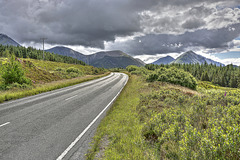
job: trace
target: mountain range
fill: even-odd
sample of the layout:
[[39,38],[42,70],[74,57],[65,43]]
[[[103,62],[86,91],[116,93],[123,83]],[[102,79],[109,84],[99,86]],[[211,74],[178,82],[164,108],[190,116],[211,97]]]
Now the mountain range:
[[[61,46],[57,46],[57,47],[52,48],[45,51],[49,52],[66,56],[69,56],[75,58],[95,67],[112,68],[125,68],[129,65],[144,66],[145,64],[144,62],[139,59],[136,59],[126,54],[121,51],[115,50],[117,51],[108,51],[100,52],[93,54],[89,55],[85,55],[79,52],[73,50],[69,48]],[[21,46],[20,44],[15,41],[11,38],[4,34],[0,34],[0,44],[4,45]]]
[[22,46],[20,44],[15,41],[11,38],[4,34],[0,34],[0,44],[5,45],[20,46]]
[[195,64],[199,63],[200,64],[204,64],[206,62],[208,64],[213,64],[217,66],[225,66],[225,65],[221,63],[210,59],[203,56],[199,55],[192,51],[187,51],[189,52],[186,52],[181,55],[177,58],[175,59],[169,56],[168,56],[161,58],[151,64],[170,64],[174,63],[179,64]]
[[90,55],[85,55],[79,52],[73,50],[69,48],[60,46],[58,46],[45,51],[49,52],[66,56],[70,56],[77,59],[82,61],[86,63],[95,67],[112,68],[125,68],[129,65],[143,66],[146,64],[145,63],[138,59],[136,59],[119,50],[111,51],[98,52]]
[[[144,66],[145,64],[144,62],[139,59],[136,59],[119,50],[98,52],[90,55],[85,55],[79,52],[73,50],[69,48],[61,46],[58,46],[47,50],[45,51],[49,52],[72,57],[82,61],[88,64],[96,67],[111,68],[125,68],[129,65]],[[223,66],[225,65],[197,54],[196,53],[192,51],[188,51],[178,57],[178,58],[174,59],[173,57],[169,56],[164,57],[157,60],[157,61],[153,62],[153,64],[166,64],[177,63],[184,64],[182,63],[189,64],[197,64],[195,63],[204,64],[202,63],[214,64],[218,66],[222,65]],[[0,44],[4,45],[21,46],[21,45],[6,35],[2,34],[0,34]]]

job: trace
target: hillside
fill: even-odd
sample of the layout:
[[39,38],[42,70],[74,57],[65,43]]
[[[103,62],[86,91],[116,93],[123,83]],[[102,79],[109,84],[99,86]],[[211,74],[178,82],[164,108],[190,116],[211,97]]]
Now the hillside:
[[108,51],[104,52],[100,52],[90,55],[89,56],[89,64],[94,66],[96,67],[113,68],[125,68],[130,65],[143,66],[143,65],[140,61],[135,59],[132,57],[121,51]]
[[[107,74],[106,70],[97,68],[92,66],[85,66],[77,64],[71,64],[56,62],[46,61],[31,59],[18,58],[14,59],[13,64],[10,59],[6,58],[0,58],[0,93],[1,91],[0,98],[0,103],[4,101],[10,100],[37,94],[44,92],[49,91],[56,89],[65,87],[76,84],[86,81],[101,77]],[[21,77],[20,81],[18,80],[19,75]],[[8,78],[6,79],[2,76],[7,76]],[[8,83],[10,79],[11,79],[11,83]],[[16,67],[11,66],[12,64]]]
[[[23,67],[25,68],[27,77],[28,77],[32,80],[40,83],[48,82],[65,79],[69,79],[78,77],[82,77],[88,75],[95,75],[102,74],[106,71],[93,67],[94,66],[86,66],[75,64],[71,64],[56,62],[47,61],[43,61],[31,59],[25,59],[27,60],[23,60]],[[77,69],[71,71],[71,67],[72,68]],[[49,77],[53,77],[52,76],[56,78],[49,79]]]
[[[21,47],[23,46],[16,47],[11,45],[9,46],[0,45],[0,57],[7,57],[10,55],[15,55],[16,57],[23,58],[29,58],[34,59],[43,60],[43,52],[34,48],[30,47]],[[76,64],[87,65],[84,62],[74,58],[67,56],[65,56],[57,54],[46,52],[44,54],[44,60],[48,61],[66,63],[72,64]]]
[[170,56],[166,56],[166,57],[159,58],[159,59],[151,63],[153,64],[160,65],[161,64],[165,64],[163,65],[168,64],[175,60],[174,58]]
[[58,47],[54,47],[50,49],[46,50],[47,52],[54,53],[64,56],[69,56],[76,59],[80,60],[86,63],[87,63],[87,56],[79,52],[73,50],[69,48],[61,46],[56,46]]
[[223,66],[225,65],[223,64],[215,61],[202,56],[197,54],[196,53],[192,51],[187,51],[189,52],[186,52],[178,57],[177,59],[171,62],[172,63],[181,64],[185,63],[186,64],[197,64],[195,63],[204,64],[206,62],[208,64],[214,64],[218,66],[222,65]]
[[19,44],[11,38],[6,35],[2,34],[0,34],[0,44],[5,46],[9,45],[10,46],[22,46]]
[[[68,79],[79,77],[82,77],[88,75],[95,75],[102,74],[106,71],[105,70],[99,69],[92,66],[85,66],[77,64],[70,64],[58,62],[45,61],[30,59],[19,59],[18,57],[17,61],[19,61],[21,65],[25,72],[26,77],[32,79],[30,80],[36,84],[40,83],[40,84],[59,80]],[[0,71],[2,70],[1,65],[2,64],[6,64],[9,60],[6,58],[0,58]],[[72,68],[76,70],[71,71]]]
[[125,68],[129,65],[143,66],[144,64],[145,63],[141,61],[132,57],[121,51],[115,50],[117,51],[111,51],[99,52],[89,55],[85,55],[83,54],[66,47],[64,47],[58,46],[47,50],[46,51],[61,55],[68,56],[75,58],[84,62],[95,67],[112,68]]

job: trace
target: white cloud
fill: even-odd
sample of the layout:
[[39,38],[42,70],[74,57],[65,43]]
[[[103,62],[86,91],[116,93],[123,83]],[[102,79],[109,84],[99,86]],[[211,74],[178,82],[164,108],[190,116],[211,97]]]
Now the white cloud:
[[229,64],[232,64],[240,66],[240,58],[232,58],[228,59],[224,59],[220,61],[226,65]]
[[240,39],[238,40],[233,40],[234,48],[235,49],[240,49],[237,47],[240,47]]
[[174,58],[175,59],[181,54],[177,53],[169,53],[167,54],[163,54],[149,55],[144,55],[134,56],[134,58],[138,58],[145,62],[147,64],[151,63],[159,59],[160,58],[167,57],[165,56],[170,56]]
[[[160,5],[155,7],[155,10],[145,11],[140,14],[141,20],[141,25],[143,29],[145,34],[181,34],[187,31],[194,31],[200,29],[207,29],[211,30],[214,29],[218,29],[229,26],[234,24],[239,23],[240,15],[240,8],[231,8],[223,5],[226,3],[222,3],[221,9],[219,9],[219,2],[215,3],[211,3],[210,1],[203,3],[199,2],[194,4],[190,6],[189,5],[181,6],[170,6],[166,7]],[[228,31],[233,31],[236,29],[230,27]]]
[[88,55],[93,54],[97,52],[104,51],[102,49],[96,48],[87,47],[81,46],[71,46],[67,45],[64,47],[67,47],[79,52],[83,54]]

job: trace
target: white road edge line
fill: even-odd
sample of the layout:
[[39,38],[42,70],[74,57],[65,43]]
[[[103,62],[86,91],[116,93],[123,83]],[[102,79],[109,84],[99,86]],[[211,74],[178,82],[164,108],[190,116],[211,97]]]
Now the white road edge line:
[[70,97],[64,100],[66,100],[66,101],[71,99],[79,95],[75,95],[71,97]]
[[84,130],[69,146],[68,147],[56,160],[62,160],[67,154],[74,146],[82,137],[88,130],[97,120],[104,112],[114,101],[118,96],[121,92],[123,88],[124,88],[128,81],[128,77],[127,80],[124,85],[121,89],[117,94],[105,108],[99,113],[96,117]]
[[7,122],[1,125],[0,126],[1,127],[2,127],[6,125],[10,124],[10,122]]

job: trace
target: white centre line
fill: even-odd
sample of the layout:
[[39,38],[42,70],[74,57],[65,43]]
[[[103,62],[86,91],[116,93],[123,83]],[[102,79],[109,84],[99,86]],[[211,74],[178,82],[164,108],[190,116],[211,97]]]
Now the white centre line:
[[121,92],[126,84],[127,84],[128,78],[127,79],[123,86],[117,94],[105,108],[98,114],[95,118],[84,130],[69,146],[68,147],[56,160],[62,160],[66,155],[75,145],[82,137],[88,130],[97,120],[114,101],[118,96]]
[[5,126],[6,125],[11,123],[9,122],[7,122],[1,125],[0,126],[1,127]]
[[71,97],[70,97],[64,100],[66,100],[66,101],[71,99],[79,95],[75,95]]

